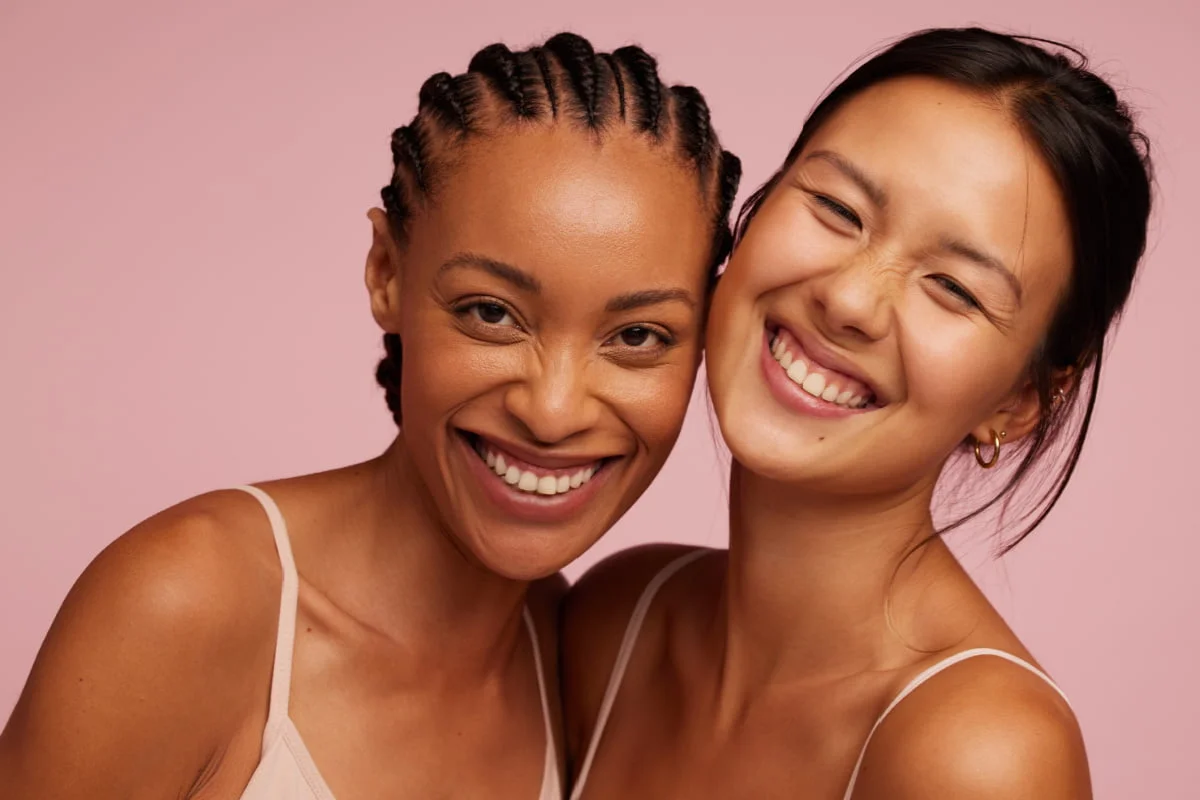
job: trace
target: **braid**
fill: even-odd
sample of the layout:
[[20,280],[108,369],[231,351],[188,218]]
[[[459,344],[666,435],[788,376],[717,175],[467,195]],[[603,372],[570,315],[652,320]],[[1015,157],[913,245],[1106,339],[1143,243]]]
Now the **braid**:
[[[438,173],[450,165],[444,154],[483,132],[513,120],[531,124],[555,124],[563,108],[590,130],[602,134],[615,119],[629,125],[634,133],[645,136],[650,147],[676,148],[682,162],[698,174],[700,189],[713,213],[712,276],[728,255],[732,240],[728,218],[741,174],[740,160],[721,148],[711,124],[709,108],[700,92],[689,86],[663,87],[654,58],[638,46],[625,46],[609,54],[597,54],[587,39],[566,32],[547,40],[544,45],[515,53],[501,42],[484,48],[472,57],[466,73],[455,76],[440,71],[420,86],[417,117],[392,133],[393,175],[380,194],[396,243],[406,241],[406,229],[421,203],[436,191]],[[385,390],[387,404],[398,426],[401,422],[402,341],[398,335],[384,334],[385,355],[376,369],[376,380]],[[494,102],[482,103],[485,95]]]
[[542,80],[551,112],[552,117],[557,118],[558,112],[558,101],[551,67],[545,51],[542,47],[532,48],[531,53],[535,61]]
[[397,424],[401,424],[402,415],[401,408],[401,385],[402,363],[401,341],[399,335],[392,333],[385,333],[383,337],[385,356],[378,364],[375,375],[377,383],[385,390],[385,398],[388,408]]
[[497,90],[503,94],[519,117],[528,117],[536,115],[536,110],[531,107],[527,99],[521,73],[521,67],[512,51],[503,43],[496,43],[481,50],[473,57],[468,67],[468,72],[483,74]]
[[443,71],[432,76],[422,85],[419,94],[419,116],[426,113],[444,128],[466,133],[471,130],[471,107],[475,98],[471,95],[463,96],[464,85],[466,76],[453,77]]
[[601,56],[609,68],[617,93],[620,119],[626,120],[626,103],[624,81],[619,65],[612,54],[605,53]]
[[703,173],[708,166],[711,159],[710,151],[713,135],[710,125],[710,115],[707,105],[699,91],[690,86],[679,85],[671,87],[676,113],[676,128],[685,151],[700,167]]
[[662,92],[662,84],[658,74],[657,61],[640,47],[628,46],[617,49],[612,55],[615,61],[624,67],[632,81],[635,96],[639,102],[636,123],[639,130],[658,136],[660,132],[660,122],[663,103]]
[[730,213],[739,187],[742,171],[740,159],[731,152],[722,150],[719,158],[717,199],[715,213],[716,222],[713,249],[714,262],[712,276],[715,281],[717,270],[730,254],[733,243],[733,237],[729,222]]
[[397,171],[403,166],[407,167],[411,173],[418,189],[423,192],[427,189],[424,173],[425,168],[423,148],[419,134],[413,126],[402,126],[393,132],[391,143],[394,167]]
[[602,73],[597,70],[597,57],[591,44],[580,36],[568,33],[563,33],[555,36],[546,42],[545,49],[555,56],[561,68],[566,72],[578,103],[582,120],[590,128],[596,129],[601,111],[600,104],[604,96]]

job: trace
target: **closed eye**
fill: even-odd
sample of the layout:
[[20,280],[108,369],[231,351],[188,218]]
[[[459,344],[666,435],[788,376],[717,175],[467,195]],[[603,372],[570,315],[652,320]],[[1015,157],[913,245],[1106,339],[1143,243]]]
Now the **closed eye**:
[[863,226],[860,217],[854,212],[844,205],[824,195],[818,194],[814,194],[814,198],[819,205],[852,225],[856,228],[861,230]]
[[960,302],[969,308],[980,309],[981,305],[970,293],[959,284],[946,276],[940,275],[933,275],[931,279],[956,300]]

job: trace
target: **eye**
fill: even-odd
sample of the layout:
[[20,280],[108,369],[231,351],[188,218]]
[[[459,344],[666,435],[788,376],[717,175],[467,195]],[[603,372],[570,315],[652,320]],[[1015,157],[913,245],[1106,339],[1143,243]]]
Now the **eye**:
[[645,346],[647,342],[654,342],[659,340],[658,334],[646,327],[638,326],[634,326],[623,330],[617,337],[623,345],[636,348],[640,348]]
[[850,209],[844,205],[824,195],[814,194],[814,198],[818,204],[822,207],[856,228],[861,230],[863,226],[860,217]]
[[500,326],[508,326],[515,325],[515,321],[506,307],[498,303],[486,301],[478,301],[459,307],[459,312],[467,315],[474,320],[487,325]]
[[615,349],[626,357],[633,358],[656,358],[675,343],[673,337],[664,330],[647,325],[632,325],[621,330],[605,344]]
[[978,309],[981,308],[980,303],[965,289],[955,281],[945,276],[939,275],[935,275],[930,278],[958,301],[970,308]]

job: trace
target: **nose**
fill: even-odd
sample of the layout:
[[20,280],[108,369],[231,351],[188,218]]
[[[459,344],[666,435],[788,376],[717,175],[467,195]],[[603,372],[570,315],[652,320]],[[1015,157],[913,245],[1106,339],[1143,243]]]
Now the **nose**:
[[552,352],[541,351],[535,359],[528,376],[510,386],[505,396],[505,408],[524,426],[532,439],[543,444],[556,444],[594,427],[599,420],[602,405],[589,386],[587,362],[570,348],[562,348]]
[[902,278],[881,256],[862,253],[852,261],[827,274],[817,284],[814,299],[829,333],[864,341],[876,341],[887,336],[892,316],[892,296]]

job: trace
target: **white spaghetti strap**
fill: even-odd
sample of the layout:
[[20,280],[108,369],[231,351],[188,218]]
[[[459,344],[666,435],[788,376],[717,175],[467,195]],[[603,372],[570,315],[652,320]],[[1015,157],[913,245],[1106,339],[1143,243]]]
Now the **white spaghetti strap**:
[[546,743],[546,751],[541,793],[538,800],[556,800],[561,797],[561,785],[558,772],[558,762],[546,683],[542,662],[539,640],[534,622],[527,606],[523,610],[523,617],[532,644],[535,667],[545,728]]
[[267,493],[258,487],[248,486],[234,487],[255,497],[262,506],[269,520],[282,569],[282,586],[278,626],[269,704],[269,712],[264,734],[264,743],[269,742],[288,721],[288,712],[298,597],[298,578],[285,520],[277,505]]
[[936,663],[919,674],[902,689],[883,711],[870,730],[860,752],[850,778],[849,784],[844,795],[844,800],[852,800],[854,789],[871,740],[876,731],[892,711],[907,697],[929,680],[949,668],[964,661],[981,656],[994,656],[1010,662],[1027,670],[1040,678],[1056,691],[1069,706],[1069,700],[1063,691],[1048,675],[1024,660],[1004,651],[988,648],[976,648],[963,651]]
[[702,548],[690,552],[673,560],[655,575],[643,591],[627,625],[606,689],[584,760],[569,800],[578,800],[581,796],[625,672],[632,655],[640,630],[652,601],[664,583],[680,570],[709,551]]

